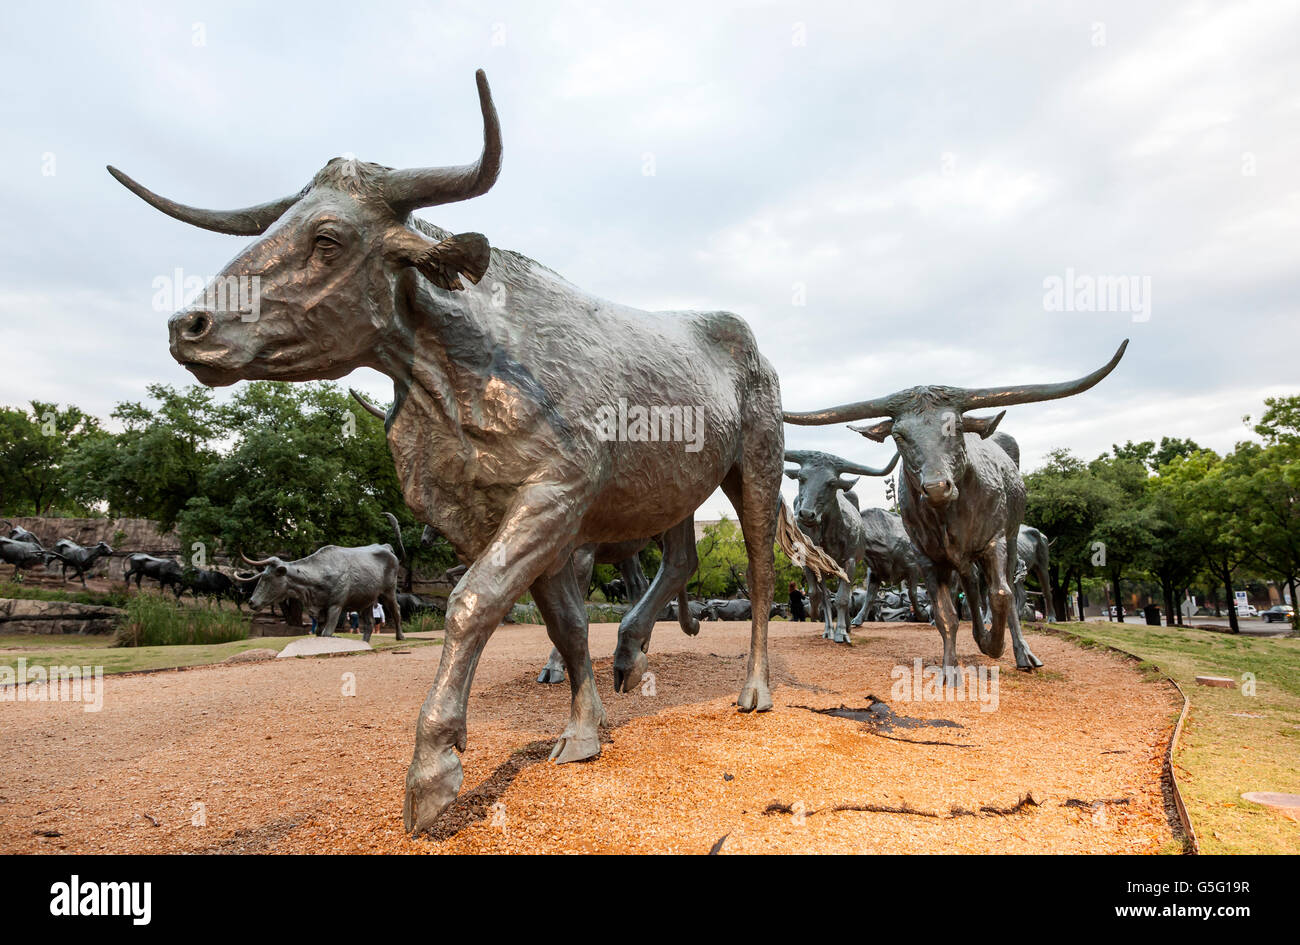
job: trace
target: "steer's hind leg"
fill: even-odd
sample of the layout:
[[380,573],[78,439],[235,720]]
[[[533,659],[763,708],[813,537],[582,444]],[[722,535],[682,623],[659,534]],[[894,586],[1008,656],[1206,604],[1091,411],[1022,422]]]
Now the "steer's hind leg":
[[564,661],[571,684],[571,709],[570,720],[553,749],[550,758],[560,764],[592,758],[600,754],[599,727],[605,723],[606,717],[596,688],[587,640],[588,620],[583,595],[575,575],[573,564],[570,560],[554,576],[543,576],[534,582],[531,589],[534,601],[543,615],[548,633]]
[[656,619],[667,603],[675,596],[679,597],[679,621],[684,629],[693,621],[687,608],[683,619],[680,599],[683,586],[698,567],[692,514],[663,534],[663,557],[660,568],[648,590],[623,618],[620,625],[613,666],[616,692],[630,692],[639,684],[648,664],[646,653]]
[[966,604],[970,614],[973,636],[979,646],[983,649],[987,636],[983,615],[982,597],[979,582],[974,575],[973,568],[969,568],[958,576],[966,595]]
[[1005,538],[1000,537],[987,545],[980,555],[980,574],[988,589],[990,618],[988,630],[983,638],[977,638],[976,642],[982,652],[992,658],[999,658],[1005,650],[1006,631],[1010,620],[1014,615],[1014,596],[1005,573],[1006,557]]
[[[571,561],[574,577],[584,602],[590,586],[595,563],[594,558],[595,544],[587,544],[576,549],[571,556]],[[557,684],[563,682],[566,677],[564,660],[559,648],[553,646],[552,650],[536,681],[541,684]]]
[[536,681],[543,684],[557,684],[565,680],[565,662],[558,647],[554,647]]
[[408,832],[422,832],[429,829],[455,798],[464,776],[457,752],[466,748],[466,709],[473,673],[485,643],[518,598],[554,562],[557,552],[574,539],[587,499],[568,483],[535,485],[522,490],[506,513],[496,534],[465,573],[448,600],[443,647],[436,678],[421,709],[417,725],[415,749],[407,775],[403,822]]
[[[1012,642],[1013,651],[1018,670],[1030,671],[1043,665],[1042,661],[1031,651],[1024,639],[1021,631],[1019,609],[1015,594],[1011,593],[1005,601],[1006,619]],[[1007,539],[996,548],[987,552],[985,557],[989,560],[990,568],[1000,566],[1004,569],[997,580],[1003,589],[1008,590],[1008,577],[1016,575],[1018,552],[1016,537],[1019,528],[1011,531]]]
[[823,638],[834,640],[833,621],[833,608],[826,580],[820,576],[814,579],[817,587],[824,621]]
[[[746,680],[736,703],[740,711],[769,711],[772,707],[767,641],[769,620],[774,589],[774,547],[780,498],[779,491],[782,466],[780,462],[763,461],[762,444],[753,444],[747,440],[745,469],[734,469],[722,483],[722,488],[735,508],[741,523],[748,558],[748,581],[751,593],[751,641]],[[774,456],[780,458],[783,445],[778,425]]]
[[[840,580],[836,594],[836,612],[834,630],[832,640],[838,643],[851,644],[851,637],[848,629],[849,617],[848,611],[852,600],[852,582]],[[846,573],[851,576],[855,573],[856,561],[851,558],[844,564]]]
[[391,620],[394,630],[396,640],[404,640],[402,625],[401,612],[396,593],[395,588],[388,588],[381,595],[381,601],[387,618]]

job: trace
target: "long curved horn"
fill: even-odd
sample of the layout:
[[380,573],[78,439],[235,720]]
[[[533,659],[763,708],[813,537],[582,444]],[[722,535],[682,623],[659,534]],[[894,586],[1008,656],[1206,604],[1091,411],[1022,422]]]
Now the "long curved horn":
[[1119,362],[1127,347],[1129,339],[1125,339],[1108,363],[1097,370],[1076,380],[1052,384],[1034,384],[1005,388],[982,388],[965,390],[962,395],[963,411],[1046,401],[1071,396],[1090,389],[1109,374]]
[[261,234],[299,199],[301,192],[278,200],[237,210],[217,211],[197,208],[184,205],[158,195],[144,187],[111,165],[106,168],[110,174],[128,189],[155,208],[176,219],[205,229],[225,234],[251,236]]
[[895,410],[895,402],[902,392],[897,392],[884,397],[808,412],[783,412],[784,422],[799,425],[820,425],[872,418],[892,416]]
[[842,460],[837,466],[837,471],[840,475],[849,474],[861,476],[884,476],[889,474],[899,462],[899,454],[897,450],[889,463],[883,468],[877,468]]
[[784,461],[790,463],[794,463],[802,466],[816,455],[816,451],[800,450],[786,450],[784,453]]
[[263,567],[271,563],[273,557],[261,560],[254,560],[249,558],[241,552],[240,557],[247,563],[255,567]]
[[377,418],[382,422],[386,422],[387,417],[385,413],[365,398],[354,389],[349,388],[351,396],[368,412]]
[[502,144],[499,122],[484,71],[480,69],[476,73],[484,130],[484,144],[481,156],[474,164],[460,166],[415,168],[388,171],[384,181],[384,195],[390,206],[401,216],[415,209],[469,199],[487,192],[496,181],[502,162]]

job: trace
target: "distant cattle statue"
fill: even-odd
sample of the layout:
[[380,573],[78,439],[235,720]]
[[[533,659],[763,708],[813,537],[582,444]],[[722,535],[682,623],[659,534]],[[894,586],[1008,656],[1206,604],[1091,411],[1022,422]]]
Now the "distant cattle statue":
[[[1013,583],[1017,613],[1026,612],[1028,594],[1025,581],[1030,572],[1035,576],[1043,590],[1044,602],[1043,612],[1047,621],[1056,621],[1052,599],[1049,568],[1050,560],[1050,543],[1044,534],[1036,528],[1021,524],[1017,541],[1018,568]],[[988,614],[990,607],[987,584],[980,573],[979,588],[984,613]],[[985,618],[978,609],[972,609],[972,623],[978,625]]]
[[[403,809],[408,831],[426,832],[460,791],[470,684],[484,645],[516,600],[529,590],[566,662],[572,693],[570,718],[554,749],[553,760],[572,763],[598,755],[604,715],[587,649],[584,593],[569,557],[582,544],[665,535],[665,560],[648,594],[623,618],[614,663],[616,688],[629,692],[644,661],[643,643],[657,614],[683,580],[678,564],[694,541],[692,514],[720,485],[737,510],[749,556],[748,574],[756,604],[747,673],[737,701],[742,711],[771,709],[766,629],[774,579],[774,541],[791,553],[801,540],[780,500],[781,402],[778,379],[743,320],[726,312],[647,312],[594,297],[523,255],[491,248],[481,233],[453,234],[417,219],[412,211],[486,194],[498,176],[502,157],[500,129],[485,75],[477,75],[484,130],[484,152],[469,166],[395,169],[335,157],[302,189],[268,203],[233,211],[200,210],[157,195],[110,167],[118,181],[156,208],[180,220],[222,233],[261,237],[230,262],[198,301],[168,321],[172,356],[206,385],[227,385],[246,378],[299,381],[339,378],[362,366],[392,377],[395,399],[384,424],[406,502],[419,520],[434,527],[471,566],[449,598],[445,640],[436,679],[420,712]],[[257,317],[226,301],[253,277],[260,287]]]
[[[825,452],[810,450],[787,450],[784,454],[785,462],[797,464],[795,469],[785,471],[785,475],[797,481],[799,488],[794,505],[794,516],[799,529],[837,562],[845,575],[851,578],[864,555],[867,533],[856,501],[845,496],[859,480],[842,478],[846,475],[886,476],[891,472],[899,458],[897,452],[885,468],[876,468],[853,462]],[[815,579],[825,622],[824,637],[839,643],[849,643],[851,580],[840,580],[833,608],[829,599],[824,580]]]
[[100,557],[111,555],[114,551],[105,541],[99,541],[96,545],[86,548],[68,539],[61,539],[54,548],[62,561],[62,578],[66,582],[68,568],[72,568],[85,588],[85,572],[90,569]]
[[[650,542],[649,538],[631,541],[597,543],[579,548],[574,552],[572,564],[579,586],[589,586],[595,563],[615,564],[620,570],[622,586],[627,591],[629,604],[637,605],[650,589],[640,562],[640,553]],[[674,566],[682,575],[676,589],[665,582],[655,584],[656,594],[674,596],[680,605],[686,601],[686,583],[697,566],[694,556],[694,542],[686,546],[679,543],[674,554],[685,555],[685,561]],[[565,681],[564,660],[559,648],[555,647],[538,677],[537,682],[552,684]],[[686,614],[676,618],[683,631],[690,636],[699,632],[699,622],[689,609],[678,608],[677,614]],[[641,640],[635,672],[638,681],[643,672],[653,621],[661,615],[656,613]],[[667,555],[667,549],[661,536],[658,540]]]
[[0,537],[0,561],[14,566],[14,578],[17,579],[19,570],[25,568],[29,569],[41,565],[48,565],[51,559],[57,559],[58,555],[54,552],[49,552],[42,548],[40,544]]
[[243,558],[248,564],[262,568],[249,601],[251,608],[258,610],[293,598],[301,601],[304,611],[316,619],[319,632],[324,636],[332,636],[342,617],[350,611],[358,611],[364,641],[368,642],[373,629],[372,608],[377,599],[391,618],[397,640],[403,640],[401,609],[397,601],[398,559],[389,544],[375,544],[359,547],[324,546],[305,558],[287,561],[275,556],[259,560]]
[[180,564],[171,559],[157,557],[142,553],[129,554],[124,575],[124,582],[128,587],[133,577],[139,590],[143,578],[147,577],[158,581],[160,590],[172,589],[178,600],[184,588],[184,570]]
[[182,580],[182,590],[188,590],[196,600],[202,595],[210,603],[214,602],[220,610],[222,599],[234,600],[238,608],[242,602],[242,597],[234,578],[218,570],[196,568],[185,570]]
[[43,549],[42,544],[34,533],[20,526],[13,526],[10,531],[8,537],[12,540],[31,544]]
[[868,568],[866,591],[866,603],[853,617],[852,625],[856,627],[866,620],[875,601],[876,593],[882,586],[903,585],[911,605],[913,619],[920,620],[922,611],[917,594],[917,586],[925,580],[919,554],[907,534],[899,515],[883,509],[873,508],[862,511],[861,516],[866,534],[863,556]]
[[1030,670],[1042,664],[1023,640],[1011,588],[1017,569],[1019,528],[1025,509],[1025,488],[1015,461],[1001,444],[987,442],[1006,412],[984,418],[969,417],[966,411],[1058,399],[1086,391],[1108,375],[1120,361],[1128,341],[1123,343],[1105,367],[1072,382],[980,389],[926,386],[907,389],[884,397],[807,413],[785,413],[787,423],[822,424],[879,417],[890,418],[875,424],[850,427],[878,443],[891,435],[904,460],[897,490],[904,526],[922,556],[935,619],[943,638],[943,664],[948,679],[955,679],[957,620],[950,587],[954,573],[968,580],[976,563],[991,585],[991,629],[976,628],[976,642],[982,652],[996,659],[1004,650],[1006,629],[1010,629],[1018,669]]

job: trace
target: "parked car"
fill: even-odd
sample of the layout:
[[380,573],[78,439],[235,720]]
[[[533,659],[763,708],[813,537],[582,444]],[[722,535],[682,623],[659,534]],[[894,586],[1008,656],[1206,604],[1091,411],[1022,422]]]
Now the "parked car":
[[1246,606],[1237,606],[1237,613],[1239,617],[1259,617],[1259,612],[1253,605],[1247,604]]
[[1271,607],[1260,614],[1266,622],[1290,622],[1293,618],[1295,612],[1293,606],[1284,604]]

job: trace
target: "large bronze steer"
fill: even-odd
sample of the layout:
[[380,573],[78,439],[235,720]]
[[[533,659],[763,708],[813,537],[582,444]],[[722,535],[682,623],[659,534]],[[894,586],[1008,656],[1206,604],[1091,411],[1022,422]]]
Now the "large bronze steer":
[[995,658],[1001,656],[1009,627],[1018,669],[1031,670],[1042,665],[1023,639],[1011,587],[1017,573],[1017,543],[1027,495],[1016,461],[999,441],[989,442],[1006,410],[989,419],[967,416],[965,411],[1058,399],[1086,391],[1108,375],[1120,361],[1128,341],[1124,342],[1105,366],[1086,376],[1070,382],[1001,388],[973,389],[932,386],[916,387],[871,400],[805,413],[785,413],[786,422],[808,425],[887,416],[883,422],[849,427],[878,443],[891,435],[904,462],[897,491],[904,527],[923,558],[927,589],[943,643],[943,664],[947,678],[955,681],[957,617],[950,589],[955,575],[965,581],[971,601],[977,601],[971,585],[974,564],[990,584],[991,628],[973,625],[980,652]]
[[448,599],[445,641],[438,672],[417,721],[414,755],[407,774],[404,819],[408,831],[425,831],[453,801],[461,785],[467,702],[474,670],[488,638],[521,594],[530,591],[566,664],[572,693],[570,718],[551,756],[562,763],[599,755],[604,712],[594,681],[587,645],[587,615],[570,556],[580,545],[664,535],[664,562],[649,591],[624,619],[615,660],[616,679],[626,686],[636,671],[647,629],[684,578],[693,512],[720,485],[735,507],[746,540],[754,608],[748,669],[737,703],[742,711],[771,709],[766,627],[773,588],[775,538],[792,553],[797,539],[787,511],[778,529],[783,434],[779,382],[744,321],[726,312],[646,312],[593,297],[522,254],[491,248],[480,233],[453,235],[413,217],[412,210],[480,196],[495,183],[502,160],[500,129],[486,78],[477,74],[484,131],[484,152],[473,165],[399,170],[341,158],[332,159],[300,193],[234,212],[199,210],[159,197],[110,167],[115,177],[147,202],[180,220],[223,233],[261,236],[230,263],[198,304],[171,316],[171,354],[206,385],[226,385],[242,379],[310,380],[339,378],[360,367],[372,367],[394,380],[394,403],[386,419],[388,441],[407,503],[419,519],[437,529],[470,566]]

